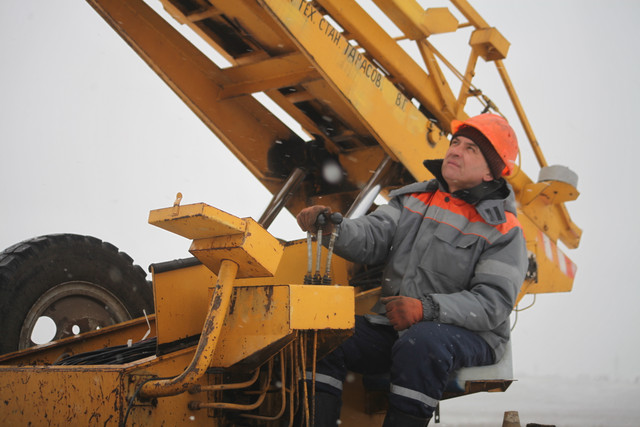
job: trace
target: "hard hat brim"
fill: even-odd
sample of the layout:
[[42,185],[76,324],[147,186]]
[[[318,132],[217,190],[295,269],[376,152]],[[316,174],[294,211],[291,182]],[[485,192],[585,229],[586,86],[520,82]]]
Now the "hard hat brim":
[[460,127],[464,125],[465,124],[461,121],[454,119],[451,122],[451,133],[454,134],[458,131]]

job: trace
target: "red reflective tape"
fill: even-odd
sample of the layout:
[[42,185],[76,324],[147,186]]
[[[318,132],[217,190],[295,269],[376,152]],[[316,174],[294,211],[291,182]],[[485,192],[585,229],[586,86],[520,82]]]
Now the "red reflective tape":
[[575,276],[577,268],[576,264],[568,257],[564,253],[546,234],[539,230],[539,239],[544,249],[546,257],[556,264],[563,274],[573,279]]

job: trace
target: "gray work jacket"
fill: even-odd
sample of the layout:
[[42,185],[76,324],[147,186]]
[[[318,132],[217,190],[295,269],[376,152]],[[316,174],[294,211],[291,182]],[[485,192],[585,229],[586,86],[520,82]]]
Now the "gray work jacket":
[[[528,261],[524,236],[516,216],[515,201],[509,184],[507,198],[484,200],[471,204],[452,196],[435,180],[412,184],[389,193],[392,200],[366,216],[351,220],[346,218],[339,227],[339,235],[335,245],[335,253],[351,261],[366,264],[385,263],[382,285],[382,296],[402,295],[422,299],[426,315],[432,306],[424,302],[429,295],[439,306],[439,313],[430,313],[426,319],[459,326],[478,333],[493,348],[496,360],[501,359],[510,336],[509,316],[526,273]],[[385,314],[384,306],[378,301],[372,311]]]

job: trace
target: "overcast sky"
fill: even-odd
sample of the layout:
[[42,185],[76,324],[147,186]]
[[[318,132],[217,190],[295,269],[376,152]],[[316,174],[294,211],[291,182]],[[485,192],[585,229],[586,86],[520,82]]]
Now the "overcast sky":
[[[3,0],[0,4],[0,96],[0,249],[34,236],[62,232],[88,234],[113,243],[145,268],[152,263],[188,256],[189,241],[147,224],[148,210],[170,206],[179,190],[184,195],[183,203],[205,202],[238,216],[258,218],[271,197],[182,102],[87,4],[80,0]],[[579,250],[565,250],[579,267],[572,293],[539,295],[534,308],[520,313],[513,337],[515,374],[603,377],[633,380],[640,378],[638,355],[640,348],[640,281],[637,274],[638,206],[635,176],[639,148],[636,135],[640,72],[636,27],[640,19],[640,3],[631,1],[480,1],[475,8],[512,43],[505,63],[549,164],[564,164],[579,174],[579,200],[566,204],[574,222],[585,230]],[[269,229],[278,237],[288,239],[303,237],[288,213]],[[524,169],[534,181],[539,173],[529,152],[524,152]],[[488,93],[508,113],[505,94]]]

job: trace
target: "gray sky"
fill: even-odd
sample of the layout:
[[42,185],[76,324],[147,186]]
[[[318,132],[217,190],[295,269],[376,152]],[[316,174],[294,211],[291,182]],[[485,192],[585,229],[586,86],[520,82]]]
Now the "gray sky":
[[[0,2],[0,51],[3,55],[0,71],[0,208],[0,249],[36,235],[66,232],[92,235],[117,245],[145,269],[150,263],[188,256],[189,241],[147,224],[148,210],[170,206],[179,190],[184,195],[183,203],[205,202],[241,217],[259,217],[271,197],[181,101],[83,0],[6,0]],[[549,164],[564,164],[579,174],[580,199],[567,205],[573,221],[585,231],[579,250],[565,251],[579,267],[572,293],[539,295],[533,308],[520,313],[513,337],[515,375],[606,377],[633,380],[640,378],[637,353],[640,348],[639,315],[640,281],[634,267],[638,264],[635,240],[640,237],[634,179],[639,151],[634,134],[640,89],[640,68],[634,28],[640,20],[640,3],[629,1],[584,1],[484,0],[475,4],[480,14],[512,43],[505,63]],[[288,213],[269,229],[278,237],[289,239],[303,237]],[[479,85],[509,114],[504,92],[488,83]],[[529,152],[524,150],[523,168],[534,181],[539,173]],[[521,146],[527,143],[520,133]]]

